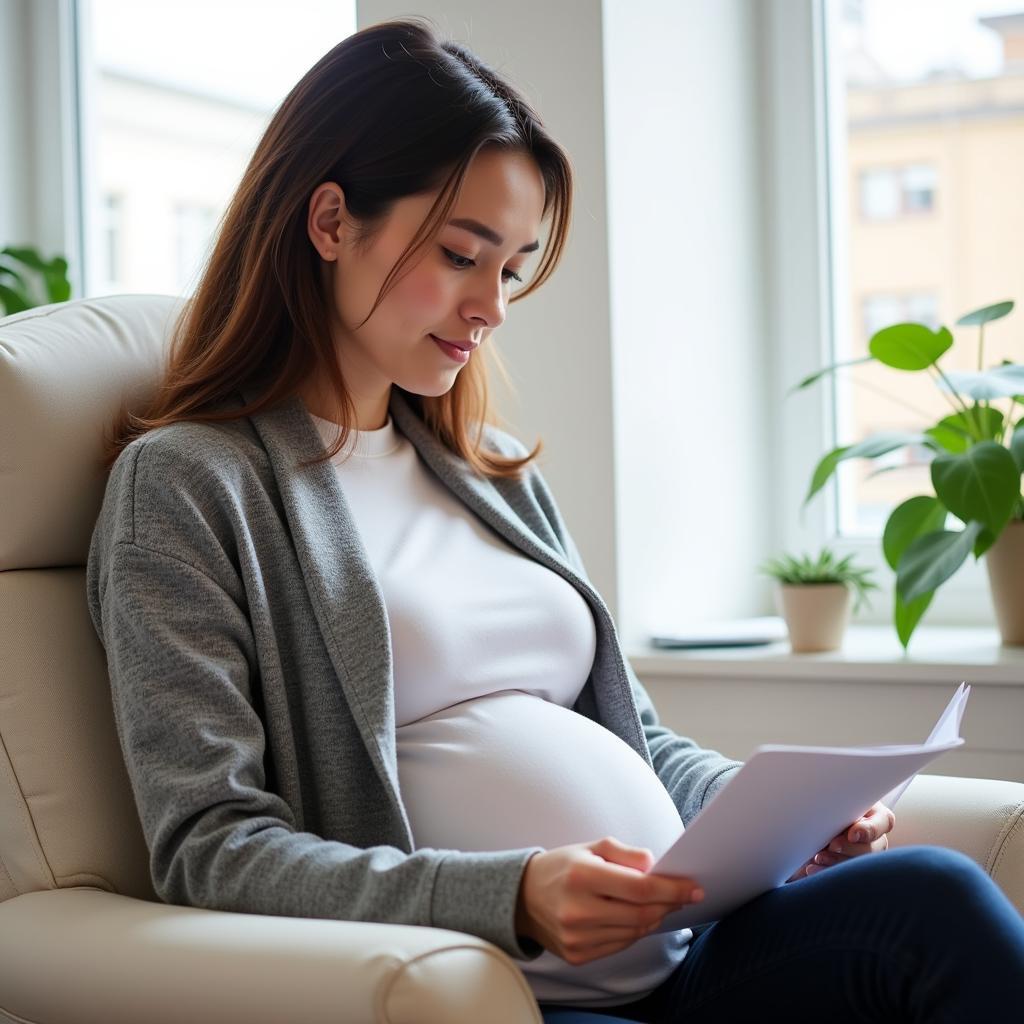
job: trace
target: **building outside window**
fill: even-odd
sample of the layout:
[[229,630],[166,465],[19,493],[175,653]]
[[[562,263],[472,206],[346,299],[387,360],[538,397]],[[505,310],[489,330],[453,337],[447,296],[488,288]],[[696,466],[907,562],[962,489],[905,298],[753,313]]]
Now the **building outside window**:
[[[894,322],[915,321],[953,329],[956,344],[941,360],[944,370],[977,369],[977,328],[954,328],[956,319],[972,309],[1012,297],[1020,307],[1009,319],[990,325],[985,337],[985,363],[991,365],[1004,358],[1019,360],[1024,318],[1024,262],[1020,257],[1020,240],[1024,235],[1024,197],[1019,184],[1024,161],[1024,0],[1009,5],[988,0],[962,0],[944,5],[943,17],[935,16],[934,5],[913,0],[826,0],[826,60],[842,92],[828,108],[843,113],[827,125],[841,159],[830,166],[830,189],[849,202],[833,205],[831,232],[834,295],[833,354],[836,361],[864,356],[872,333]],[[921,430],[949,412],[945,399],[925,373],[903,374],[871,362],[836,376],[834,446],[854,443],[876,432]],[[877,537],[893,507],[914,494],[930,493],[930,473],[922,452],[890,458],[891,471],[872,475],[884,462],[851,461],[840,468],[836,533],[848,537]]]
[[254,0],[241,6],[234,0],[181,0],[140,4],[133,0],[78,0],[79,106],[81,112],[84,291],[85,296],[124,292],[186,294],[195,288],[217,224],[272,113],[301,76],[333,46],[355,31],[355,6],[353,0]]

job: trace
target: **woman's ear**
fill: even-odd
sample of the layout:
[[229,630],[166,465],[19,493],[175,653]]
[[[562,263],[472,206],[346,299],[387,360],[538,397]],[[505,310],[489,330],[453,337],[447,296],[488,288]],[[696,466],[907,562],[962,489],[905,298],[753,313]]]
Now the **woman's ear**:
[[333,182],[326,182],[317,187],[310,198],[307,222],[307,232],[313,245],[324,260],[335,261],[338,257],[339,250],[345,241],[345,234],[348,225],[343,188]]

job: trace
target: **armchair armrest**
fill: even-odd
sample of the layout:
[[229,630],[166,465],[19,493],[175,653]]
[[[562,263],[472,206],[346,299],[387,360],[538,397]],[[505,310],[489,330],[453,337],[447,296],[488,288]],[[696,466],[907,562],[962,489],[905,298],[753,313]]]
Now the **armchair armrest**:
[[896,808],[897,824],[890,837],[892,846],[923,844],[939,845],[958,850],[973,858],[1000,886],[1014,905],[1024,914],[1024,783],[974,778],[918,775],[907,789]]
[[243,914],[170,906],[88,888],[33,891],[0,903],[0,1021],[95,1022],[99,1024],[179,1024],[184,1020],[200,1020],[209,1024],[281,1024],[339,1024],[463,1024],[540,1024],[539,1008],[523,975],[504,951],[475,936],[445,929]]

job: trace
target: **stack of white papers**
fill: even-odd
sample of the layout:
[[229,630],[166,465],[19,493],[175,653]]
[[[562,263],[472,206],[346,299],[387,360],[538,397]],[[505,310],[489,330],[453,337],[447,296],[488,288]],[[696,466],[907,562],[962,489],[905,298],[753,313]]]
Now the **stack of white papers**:
[[959,731],[971,687],[962,682],[924,744],[842,748],[766,745],[758,748],[729,783],[723,787],[651,869],[652,873],[691,878],[705,890],[705,900],[664,917],[660,931],[670,931],[715,920],[757,896],[785,883],[793,873],[879,800],[892,809],[914,776],[937,756],[964,744]]

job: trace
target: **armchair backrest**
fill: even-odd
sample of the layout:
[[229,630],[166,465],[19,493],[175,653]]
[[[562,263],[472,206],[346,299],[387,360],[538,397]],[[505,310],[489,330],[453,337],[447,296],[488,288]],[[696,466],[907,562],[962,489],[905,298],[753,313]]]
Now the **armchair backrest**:
[[124,295],[53,304],[0,319],[0,901],[40,889],[89,886],[154,900],[148,856],[116,733],[103,648],[96,635],[86,605],[85,568],[91,535],[101,504],[107,476],[99,464],[102,437],[124,396],[133,399],[155,385],[182,300],[162,295]]

